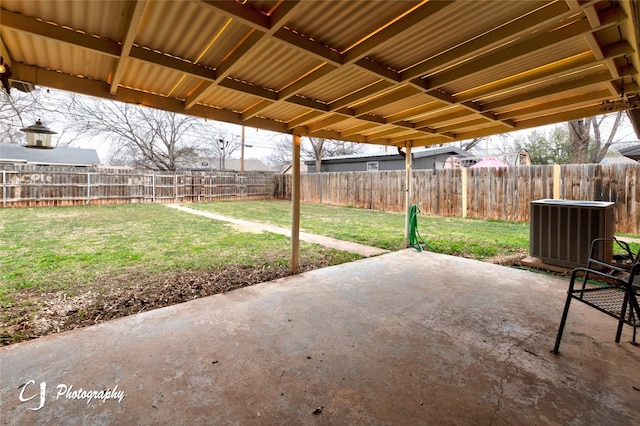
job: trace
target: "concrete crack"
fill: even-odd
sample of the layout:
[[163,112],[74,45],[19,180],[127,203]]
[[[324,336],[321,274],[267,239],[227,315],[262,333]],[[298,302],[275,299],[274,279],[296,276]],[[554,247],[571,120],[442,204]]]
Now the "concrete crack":
[[[494,411],[492,414],[489,425],[492,426],[496,418],[497,414],[501,407],[502,401],[504,394],[504,386],[506,378],[507,377],[503,376],[500,381],[500,390]],[[512,350],[525,343],[531,338],[537,334],[539,334],[542,332],[534,332],[530,334],[525,338],[521,341],[513,343],[507,350],[507,356],[504,361],[505,363],[509,361],[513,354]],[[530,351],[526,350],[524,351],[537,356],[538,355]]]

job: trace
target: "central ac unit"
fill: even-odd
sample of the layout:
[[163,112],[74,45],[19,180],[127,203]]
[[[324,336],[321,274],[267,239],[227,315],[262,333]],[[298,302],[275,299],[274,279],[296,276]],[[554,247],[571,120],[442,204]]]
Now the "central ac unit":
[[[548,264],[574,268],[586,265],[591,247],[591,242],[597,238],[613,238],[615,230],[614,215],[614,202],[609,202],[542,199],[530,202],[530,254]],[[600,244],[594,256],[606,262],[611,262],[613,255],[613,244]]]

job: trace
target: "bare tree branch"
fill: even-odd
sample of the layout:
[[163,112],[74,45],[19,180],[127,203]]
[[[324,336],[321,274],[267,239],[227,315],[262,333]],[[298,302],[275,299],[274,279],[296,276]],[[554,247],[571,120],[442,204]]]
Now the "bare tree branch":
[[204,142],[202,138],[204,122],[197,118],[139,106],[109,101],[97,101],[89,99],[76,99],[69,108],[74,117],[73,127],[76,132],[92,137],[108,138],[117,155],[117,161],[149,169],[175,171],[178,160],[187,152],[197,152]]

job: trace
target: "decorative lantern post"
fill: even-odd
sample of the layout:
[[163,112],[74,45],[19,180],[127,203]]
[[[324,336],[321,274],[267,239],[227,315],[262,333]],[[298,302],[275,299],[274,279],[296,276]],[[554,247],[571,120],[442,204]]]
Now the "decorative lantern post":
[[29,148],[46,149],[51,149],[55,148],[51,145],[51,135],[58,133],[53,131],[42,124],[41,120],[39,118],[35,124],[21,129],[20,130],[26,133],[27,142],[25,147]]

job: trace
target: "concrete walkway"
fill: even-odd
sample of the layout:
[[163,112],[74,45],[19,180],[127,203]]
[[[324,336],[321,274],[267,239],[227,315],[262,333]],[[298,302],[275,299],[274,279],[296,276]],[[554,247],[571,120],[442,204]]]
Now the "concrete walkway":
[[636,238],[619,236],[616,236],[617,239],[628,243],[639,243],[640,245],[640,239]]
[[635,425],[640,415],[640,347],[629,344],[630,328],[625,328],[621,344],[614,344],[616,321],[577,302],[571,308],[559,356],[551,353],[568,285],[566,280],[470,260],[409,249],[314,271],[19,344],[1,348],[0,416],[2,424],[13,425],[277,425]]
[[[247,232],[269,232],[282,235],[291,236],[291,230],[286,228],[277,227],[277,226],[238,219],[212,213],[189,208],[178,204],[166,204],[166,206],[172,208],[185,212],[206,217],[212,219],[232,223],[238,226],[240,230]],[[300,232],[299,237],[301,241],[312,243],[347,252],[358,254],[364,257],[376,256],[390,251],[357,243],[335,239],[333,238],[304,232]]]

